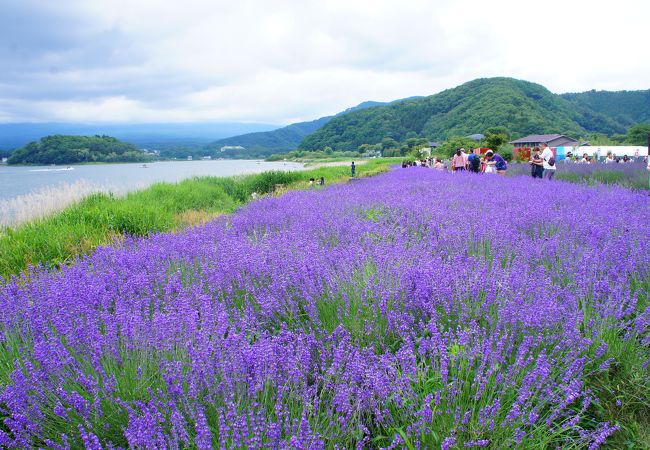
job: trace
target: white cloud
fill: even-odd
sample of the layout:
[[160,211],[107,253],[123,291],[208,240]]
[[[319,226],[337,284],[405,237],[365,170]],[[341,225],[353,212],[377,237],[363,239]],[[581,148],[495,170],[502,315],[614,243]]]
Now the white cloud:
[[43,10],[40,0],[0,1],[6,19],[0,19],[0,56],[8,69],[0,72],[0,120],[60,120],[145,121],[240,120],[285,123],[334,113],[365,100],[390,100],[415,95],[429,95],[481,76],[510,76],[540,83],[557,93],[593,89],[649,89],[650,62],[637,50],[645,40],[645,23],[650,7],[642,0],[622,0],[602,7],[591,2],[497,0],[490,2],[469,1],[381,0],[278,1],[246,0],[237,2],[205,0],[186,0],[180,3],[145,0],[98,0],[57,2],[57,7]]

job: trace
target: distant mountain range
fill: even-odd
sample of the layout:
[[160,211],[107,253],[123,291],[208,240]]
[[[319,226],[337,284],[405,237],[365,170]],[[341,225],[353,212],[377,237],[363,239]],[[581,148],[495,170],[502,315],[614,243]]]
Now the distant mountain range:
[[541,85],[517,79],[499,77],[477,79],[430,96],[408,98],[386,103],[368,101],[334,115],[279,128],[273,125],[252,123],[129,124],[119,125],[43,123],[29,124],[0,124],[0,149],[15,148],[49,135],[109,135],[144,148],[161,150],[162,157],[183,157],[187,155],[250,158],[291,151],[299,148],[310,151],[329,147],[338,151],[356,151],[361,144],[378,144],[387,136],[399,142],[412,137],[420,137],[439,141],[454,136],[465,136],[483,132],[490,127],[505,126],[514,138],[530,134],[566,134],[576,138],[585,137],[592,133],[623,134],[633,124],[650,122],[650,90],[630,91],[590,91],[579,93],[554,94]]
[[275,153],[285,153],[297,149],[303,139],[324,126],[334,118],[360,110],[389,104],[384,102],[366,101],[354,107],[349,108],[333,116],[327,116],[312,121],[296,123],[271,131],[250,133],[221,139],[211,143],[206,148],[216,151],[219,156],[230,157],[246,156],[263,157]]
[[252,132],[267,131],[277,129],[277,125],[254,123],[159,123],[137,124],[91,124],[69,123],[10,123],[0,124],[0,149],[10,149],[19,147],[49,135],[109,135],[136,145],[142,148],[175,145],[194,145],[201,146],[220,138]]
[[329,146],[335,150],[356,151],[361,144],[378,144],[387,136],[399,141],[414,137],[423,137],[432,140],[442,140],[454,136],[464,136],[482,132],[490,127],[505,126],[515,138],[530,134],[544,134],[559,133],[579,137],[594,133],[614,134],[623,133],[634,123],[650,122],[650,90],[613,92],[599,91],[557,95],[538,84],[510,78],[485,78],[475,80],[437,94],[355,111],[335,117],[302,141],[298,147],[305,150],[319,150]]

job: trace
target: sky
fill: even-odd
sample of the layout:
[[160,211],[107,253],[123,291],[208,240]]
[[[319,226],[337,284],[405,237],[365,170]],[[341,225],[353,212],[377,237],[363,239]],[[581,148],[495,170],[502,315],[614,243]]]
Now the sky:
[[539,83],[556,93],[596,90],[633,90],[650,88],[650,60],[645,52],[650,42],[650,2],[643,0],[620,0],[609,2],[558,0],[480,0],[265,0],[0,0],[0,123],[31,122],[86,122],[121,123],[242,121],[283,125],[333,114],[367,100],[388,101],[419,95],[431,95],[481,77],[506,76]]

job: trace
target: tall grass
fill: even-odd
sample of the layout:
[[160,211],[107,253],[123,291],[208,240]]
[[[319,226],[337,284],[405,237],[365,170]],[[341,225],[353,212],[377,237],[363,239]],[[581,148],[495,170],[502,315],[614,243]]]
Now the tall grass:
[[[47,265],[55,267],[69,262],[78,256],[89,252],[97,246],[111,244],[127,235],[146,236],[155,233],[179,230],[211,219],[219,215],[229,213],[250,200],[253,192],[261,195],[293,189],[308,188],[308,179],[324,177],[328,184],[347,180],[351,170],[347,165],[292,172],[272,171],[259,174],[234,177],[198,177],[188,179],[176,184],[168,183],[157,183],[144,190],[129,193],[122,197],[112,193],[98,192],[101,188],[88,184],[72,185],[50,199],[51,208],[42,207],[44,202],[30,203],[26,197],[17,202],[12,208],[27,209],[32,205],[36,213],[18,211],[18,215],[38,218],[34,221],[14,227],[0,227],[0,276],[7,278],[13,274],[18,274],[32,265]],[[377,159],[358,166],[357,172],[359,176],[367,176],[382,172],[396,161],[391,159]],[[82,196],[86,197],[58,213],[47,217],[47,211],[55,209],[63,201],[75,201]],[[33,198],[48,197],[46,192]]]
[[101,185],[85,180],[79,180],[73,183],[64,183],[54,186],[49,186],[38,189],[30,193],[6,200],[0,200],[0,228],[12,227],[30,221],[48,216],[95,193],[102,192],[112,192],[117,195],[123,193],[115,187]]

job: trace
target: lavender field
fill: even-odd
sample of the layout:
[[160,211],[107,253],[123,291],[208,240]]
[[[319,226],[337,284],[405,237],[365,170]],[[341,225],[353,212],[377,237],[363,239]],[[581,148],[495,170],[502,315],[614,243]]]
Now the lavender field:
[[[555,179],[592,185],[599,184],[609,184],[621,186],[633,189],[647,189],[650,187],[648,183],[648,172],[646,169],[646,164],[642,162],[634,163],[603,164],[603,163],[590,164],[570,163],[561,162],[557,166]],[[519,175],[530,176],[531,170],[529,163],[510,163],[508,169],[508,174],[517,176]]]
[[558,448],[641,447],[649,441],[650,381],[650,238],[650,200],[647,194],[614,186],[591,187],[563,182],[538,182],[527,177],[499,177],[409,168],[320,190],[296,191],[251,203],[234,214],[178,234],[161,234],[102,249],[59,271],[38,270],[0,285],[0,446],[8,448],[96,449],[225,448],[309,449],[380,448]]

